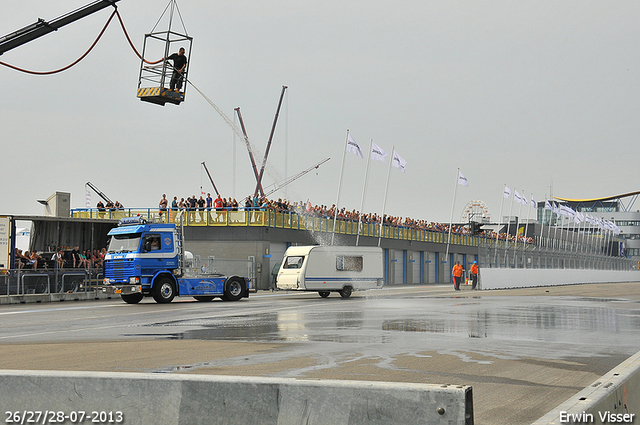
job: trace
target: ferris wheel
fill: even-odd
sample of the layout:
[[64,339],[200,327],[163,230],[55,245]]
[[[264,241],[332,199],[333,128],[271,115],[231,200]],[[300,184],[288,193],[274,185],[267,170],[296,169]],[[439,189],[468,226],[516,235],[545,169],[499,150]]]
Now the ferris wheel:
[[490,210],[484,202],[480,200],[472,200],[466,204],[462,213],[461,218],[461,222],[468,222],[472,221],[479,222],[489,222],[491,214]]

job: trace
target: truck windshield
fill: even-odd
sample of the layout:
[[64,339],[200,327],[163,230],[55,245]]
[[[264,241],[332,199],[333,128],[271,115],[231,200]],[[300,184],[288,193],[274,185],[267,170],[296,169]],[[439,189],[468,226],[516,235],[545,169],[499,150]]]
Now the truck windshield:
[[140,240],[141,238],[140,234],[123,234],[121,235],[113,235],[109,243],[108,250],[109,253],[132,252],[137,251],[140,244]]

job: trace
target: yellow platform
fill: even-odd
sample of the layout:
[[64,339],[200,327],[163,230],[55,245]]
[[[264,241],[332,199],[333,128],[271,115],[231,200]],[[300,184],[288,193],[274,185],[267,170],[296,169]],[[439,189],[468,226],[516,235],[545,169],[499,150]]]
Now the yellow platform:
[[168,102],[173,104],[178,105],[184,100],[184,92],[178,92],[162,87],[153,87],[149,88],[139,88],[137,92],[137,96],[140,100],[157,104],[164,106]]

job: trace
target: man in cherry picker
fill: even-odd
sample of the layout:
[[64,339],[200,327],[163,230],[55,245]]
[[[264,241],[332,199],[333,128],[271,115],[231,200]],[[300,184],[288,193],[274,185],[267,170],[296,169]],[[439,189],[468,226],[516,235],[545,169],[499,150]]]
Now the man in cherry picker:
[[173,60],[173,73],[170,82],[170,90],[180,91],[182,87],[183,81],[183,72],[186,68],[187,63],[187,59],[185,55],[185,50],[182,46],[177,53],[173,53],[168,57],[162,60]]

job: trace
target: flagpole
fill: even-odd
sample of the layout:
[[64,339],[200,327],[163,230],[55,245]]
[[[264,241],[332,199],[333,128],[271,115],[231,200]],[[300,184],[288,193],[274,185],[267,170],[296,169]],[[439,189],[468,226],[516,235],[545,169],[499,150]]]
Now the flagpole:
[[[495,259],[496,267],[499,268],[498,261],[498,251],[499,231],[500,229],[498,228],[496,233],[496,237],[495,254],[494,253]],[[505,199],[506,184],[504,184],[503,191],[503,195],[502,197],[500,210],[499,219],[500,220],[502,219],[502,215],[504,199]]]
[[[540,253],[541,253],[541,249],[542,243],[544,236],[544,218],[546,209],[543,206],[542,213],[540,222],[541,224],[540,237],[538,241],[538,248]],[[538,213],[537,215],[538,209],[538,205],[536,202],[536,223],[538,220]]]
[[347,129],[347,135],[345,141],[345,146],[341,163],[341,171],[339,179],[338,186],[337,197],[335,207],[333,223],[333,228],[332,232],[331,245],[334,245],[335,230],[336,226],[337,213],[339,208],[339,204],[341,185],[344,169],[345,159],[347,150],[347,146],[349,134],[349,129]]
[[596,264],[597,248],[596,246],[597,240],[595,237],[596,232],[598,229],[598,225],[597,216],[592,215],[591,230],[590,228],[591,234],[590,249],[589,249],[591,256],[591,268],[595,270]]
[[363,186],[363,190],[362,194],[360,207],[358,215],[357,235],[356,240],[356,247],[359,244],[360,228],[362,213],[364,204],[365,196],[367,185],[368,175],[372,149],[373,139],[371,139],[369,153],[365,170],[365,174]]
[[[560,218],[562,225],[562,217],[560,217],[559,210],[556,203],[554,201],[554,209],[553,211],[556,215],[556,220],[554,228],[554,234],[553,251],[555,254],[555,247],[557,241],[558,243],[557,236],[558,218]],[[558,244],[558,248],[559,250],[559,246]],[[557,210],[558,212],[555,211]]]
[[395,153],[395,147],[393,144],[392,149],[392,156],[389,165],[385,188],[385,194],[384,194],[382,210],[380,221],[379,237],[378,242],[378,248],[381,244],[381,239],[383,230],[384,220],[384,213],[386,205],[388,188],[389,184],[391,168],[393,161]]
[[515,198],[515,193],[511,200],[510,208],[509,212],[508,223],[505,242],[505,265],[507,268],[507,259],[509,246],[510,226],[512,210],[513,202],[513,198]]
[[[546,209],[543,206],[542,213],[542,214],[540,222],[541,224],[540,235],[538,242],[539,262],[539,267],[542,268],[542,263],[541,258],[542,250],[541,250],[544,237],[544,217]],[[536,224],[538,221],[538,203],[535,203],[536,213]]]
[[[551,222],[553,218],[554,210],[553,212],[553,207],[550,202],[551,209],[550,210],[550,217],[548,230],[547,243],[547,253],[549,250],[549,245],[551,242],[550,234],[551,230]],[[546,204],[545,202],[545,206],[546,208]]]
[[[579,252],[579,264],[582,260],[584,263],[584,268],[587,268],[586,260],[586,256],[581,254],[583,254],[583,251],[586,255],[586,245],[585,241],[586,225],[586,215],[581,215],[583,219],[581,223],[582,225],[582,234],[578,233],[578,243],[580,248]],[[580,258],[581,256],[582,258],[581,260]]]
[[457,171],[453,197],[450,217],[450,221],[448,233],[447,244],[445,258],[445,263],[448,263],[448,257],[450,245],[450,239],[452,227],[452,221],[457,190],[459,175],[459,169],[458,167]]
[[[521,211],[523,204],[524,190],[523,191],[523,192],[519,202],[520,204],[518,215],[518,226],[516,229],[516,236],[514,242],[514,257],[517,263],[517,256],[518,242],[519,228],[521,217]],[[523,252],[524,250],[524,245],[523,247]]]
[[526,219],[523,242],[523,268],[526,268],[525,260],[526,242],[529,221],[530,209],[531,208],[530,203],[533,199],[533,193],[531,193],[531,199],[527,202],[528,206],[527,213],[527,219]]

